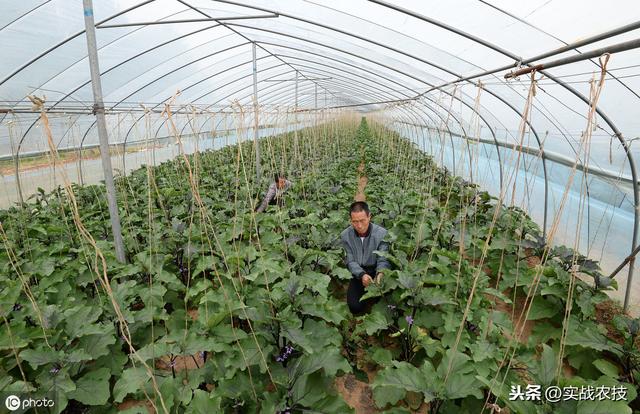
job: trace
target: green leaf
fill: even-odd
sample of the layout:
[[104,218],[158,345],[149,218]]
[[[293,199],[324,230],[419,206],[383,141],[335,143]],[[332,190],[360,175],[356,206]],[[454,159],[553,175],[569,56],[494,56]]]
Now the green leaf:
[[546,318],[550,318],[556,315],[560,310],[560,306],[541,296],[536,296],[534,299],[529,312],[528,320],[537,320]]
[[312,333],[309,335],[304,332],[300,329],[292,327],[286,327],[283,333],[283,336],[290,340],[294,344],[299,347],[303,348],[305,352],[309,353],[313,353],[313,346],[311,342],[312,338]]
[[94,359],[109,354],[109,346],[115,344],[116,341],[115,334],[109,335],[90,335],[84,336],[80,339],[79,343],[79,347],[87,352]]
[[594,366],[602,373],[612,378],[618,378],[619,374],[619,367],[605,359],[598,359],[593,362]]
[[474,362],[480,362],[484,360],[491,359],[496,355],[497,349],[495,345],[485,340],[481,340],[472,344],[470,347],[471,355]]
[[618,401],[605,400],[601,401],[578,401],[576,414],[607,414],[612,413],[619,414],[631,414],[632,410],[625,401]]
[[187,414],[206,414],[213,413],[222,412],[221,405],[221,396],[213,396],[209,393],[200,389],[196,389],[193,393],[193,397],[185,412]]
[[541,357],[539,365],[538,374],[539,380],[541,385],[549,385],[552,383],[556,376],[558,361],[556,354],[552,348],[545,344],[542,344],[543,350]]
[[353,276],[351,274],[347,269],[341,268],[336,268],[332,269],[331,274],[341,280],[349,281]]
[[111,375],[109,368],[100,368],[85,375],[76,381],[76,390],[69,393],[68,398],[74,399],[86,405],[102,405],[106,404],[110,396],[109,385],[109,379]]
[[4,324],[0,330],[0,351],[9,350],[15,349],[18,350],[21,348],[27,347],[29,345],[30,341],[23,337],[17,336],[15,332],[16,328],[12,326],[12,336],[10,336],[5,325]]
[[424,392],[427,388],[427,382],[420,369],[406,362],[399,362],[395,361],[391,367],[387,367],[383,371],[379,372],[374,381],[373,386],[374,389],[382,386],[386,387],[391,386],[407,391]]
[[457,399],[466,397],[470,395],[479,399],[483,397],[483,391],[475,377],[474,373],[463,374],[452,371],[452,375],[448,379],[445,385],[445,394],[448,399]]
[[129,394],[137,392],[142,386],[145,383],[149,380],[146,370],[144,367],[139,366],[130,368],[123,371],[122,375],[115,384],[113,390],[114,402],[122,402],[125,397]]
[[66,324],[66,330],[70,337],[75,338],[90,334],[94,334],[101,333],[98,326],[92,324],[98,319],[102,312],[100,308],[91,306],[81,306],[73,308],[67,310],[63,313]]
[[400,400],[404,398],[406,394],[405,390],[401,388],[392,386],[379,386],[373,389],[373,395],[376,406],[380,408],[384,408],[388,404],[394,405]]
[[391,365],[393,359],[393,355],[390,350],[378,347],[371,355],[370,359],[378,365],[384,367]]
[[608,339],[596,329],[595,325],[586,325],[588,324],[578,322],[572,319],[568,331],[565,342],[566,345],[576,345],[600,351],[610,350],[612,348],[609,343]]
[[326,375],[331,377],[336,375],[337,371],[341,371],[347,373],[351,372],[351,367],[347,361],[339,352],[338,348],[329,348],[326,352],[309,355],[304,355],[300,357],[295,369],[297,376],[302,376],[310,374],[320,369],[324,369]]
[[438,374],[443,378],[449,373],[449,375],[456,373],[464,374],[473,370],[473,366],[469,363],[471,357],[459,351],[455,351],[452,349],[448,349],[445,355],[442,359],[437,369]]
[[529,338],[529,344],[532,346],[542,343],[547,343],[551,339],[559,339],[561,334],[562,330],[554,326],[555,325],[544,323],[546,324],[535,324],[532,330],[532,332]]
[[305,296],[301,296],[300,299],[301,307],[305,314],[323,319],[328,322],[338,325],[345,319],[346,309],[346,304],[342,302],[338,302],[330,296],[326,302],[320,302],[312,298],[308,298]]
[[364,329],[368,335],[372,335],[377,332],[381,330],[387,329],[390,323],[387,320],[385,315],[380,312],[373,312],[363,317],[363,323],[357,329]]
[[36,369],[40,366],[51,363],[60,361],[62,357],[62,352],[46,348],[36,350],[32,349],[27,349],[23,351],[19,354],[22,359],[28,361],[33,368]]

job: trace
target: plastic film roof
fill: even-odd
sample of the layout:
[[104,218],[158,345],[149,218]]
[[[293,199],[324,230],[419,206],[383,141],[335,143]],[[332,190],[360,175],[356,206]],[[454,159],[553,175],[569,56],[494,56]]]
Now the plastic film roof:
[[[246,104],[251,101],[251,42],[258,44],[259,100],[262,105],[292,105],[297,88],[300,108],[350,105],[362,111],[391,110],[389,105],[372,103],[410,99],[431,89],[424,97],[409,101],[431,115],[420,116],[428,121],[440,118],[433,114],[457,112],[466,120],[474,105],[477,79],[485,84],[480,111],[495,129],[517,130],[528,87],[528,77],[505,82],[502,72],[438,89],[433,88],[454,80],[504,66],[639,20],[640,11],[633,1],[618,1],[615,7],[602,7],[599,2],[537,0],[521,4],[506,1],[462,0],[448,2],[418,1],[271,1],[150,0],[144,1],[101,1],[94,4],[104,99],[109,109],[115,110],[161,103],[180,90],[176,103],[189,103],[204,107],[227,106],[232,99]],[[46,1],[3,1],[0,19],[0,41],[3,58],[0,62],[0,99],[2,106],[16,109],[30,106],[25,97],[30,94],[46,95],[48,104],[64,108],[81,106],[92,100],[81,1],[50,0]],[[585,124],[586,104],[566,87],[588,97],[590,77],[599,70],[596,59],[550,69],[548,73],[567,83],[563,86],[542,76],[532,119],[537,130],[550,136],[545,145],[549,151],[565,152],[567,137],[579,135]],[[617,53],[608,66],[610,80],[598,106],[626,139],[635,138],[640,125],[634,109],[640,98],[640,82],[636,68],[637,50]],[[581,51],[636,38],[638,29],[584,47]],[[605,122],[593,138],[607,144],[614,130]],[[396,108],[397,117],[411,117],[409,110]],[[578,54],[575,49],[552,58]],[[446,97],[455,91],[455,106]],[[298,72],[298,88],[291,81]]]

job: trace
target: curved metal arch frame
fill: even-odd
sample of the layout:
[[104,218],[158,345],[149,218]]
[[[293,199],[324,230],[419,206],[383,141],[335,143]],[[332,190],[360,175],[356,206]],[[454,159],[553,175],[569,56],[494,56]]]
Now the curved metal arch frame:
[[[124,145],[126,145],[130,133],[140,120],[144,117],[144,113],[133,123],[127,132],[124,141]],[[252,76],[252,74],[249,74],[233,80],[222,86],[224,87],[235,82],[246,78]],[[280,67],[285,66],[285,64],[277,64],[277,65],[262,69],[257,72],[262,72],[266,71]],[[162,124],[157,128],[155,135],[156,139],[160,128],[164,125],[165,119]],[[288,73],[289,71],[284,72],[279,72],[278,74],[271,76],[280,76],[284,73]],[[223,110],[214,113],[214,115],[221,112]],[[152,109],[160,105],[158,104],[153,107]],[[273,85],[269,85],[272,87],[278,84]],[[184,126],[181,131],[181,133],[184,129]],[[230,106],[224,107],[226,108]],[[94,123],[92,126],[96,124]],[[124,158],[123,161],[124,164]]]
[[[250,73],[239,78],[235,79],[220,87],[225,87],[231,84],[240,80],[245,79],[252,76]],[[125,144],[128,139],[128,137],[131,131],[135,126],[145,115],[141,115],[130,128],[125,137]],[[259,69],[258,73],[272,69],[286,65],[283,63],[267,68]],[[280,72],[273,76],[279,76],[290,71]],[[214,115],[223,111],[221,110],[214,113]],[[273,84],[268,87],[276,86],[278,84]],[[160,105],[159,104],[152,107],[155,108]],[[226,106],[224,109],[229,108]],[[233,95],[231,94],[226,97]],[[266,78],[269,79],[271,78]]]
[[[441,114],[440,114],[432,108],[430,108],[443,122],[444,124],[444,119],[443,119]],[[406,112],[411,112],[411,108],[398,108]],[[433,118],[425,112],[423,112],[425,116],[432,120],[433,123],[436,124],[433,120]],[[452,145],[454,157],[454,166],[455,164],[455,147],[452,141]],[[464,130],[464,127],[459,121],[455,115],[452,115],[456,121],[460,123],[462,129]],[[281,95],[289,91],[281,91]],[[240,99],[245,99],[249,96],[247,94],[247,96],[246,96]],[[451,131],[449,131],[449,136],[452,137]],[[415,117],[414,120],[419,116],[414,114]],[[239,90],[232,93],[236,94]],[[389,93],[390,92],[382,91],[385,93]],[[204,121],[207,123],[208,119]],[[468,145],[468,140],[467,142],[467,147]],[[471,161],[471,156],[470,158],[470,163]],[[446,127],[447,127],[448,130],[448,124]],[[217,125],[216,128],[217,130]],[[184,131],[184,126],[183,129]],[[157,131],[156,134],[157,136]]]
[[[374,61],[368,58],[331,46],[319,43],[309,39],[300,38],[300,37],[272,30],[237,24],[230,24],[234,26],[243,27],[258,31],[262,31],[286,37],[290,37],[301,41],[310,43],[346,54],[360,58],[376,65],[381,66],[416,80],[431,87],[435,86],[415,76],[408,74],[403,71],[388,66],[379,62]],[[535,137],[541,151],[541,157],[543,165],[543,171],[545,178],[545,198],[544,207],[543,234],[546,238],[546,233],[548,213],[548,177],[546,165],[546,159],[538,133],[529,120],[524,120],[534,134]],[[503,103],[517,114],[522,119],[522,113],[505,99],[496,93],[487,88],[483,89]],[[422,62],[428,64],[430,63],[423,59],[404,52],[398,52]],[[361,38],[356,35],[352,36],[380,46],[377,42],[375,42]],[[455,76],[460,77],[461,75],[447,70],[445,71]],[[477,87],[477,83],[470,80],[465,81]],[[450,95],[448,91],[441,91]],[[341,32],[338,28],[334,30]],[[396,51],[393,47],[390,50]],[[323,24],[319,26],[325,27]],[[458,99],[456,96],[454,99]]]
[[[451,142],[453,154],[453,168],[455,172],[455,146],[453,143],[453,136],[449,128],[441,114],[429,105],[424,106],[437,115],[445,126],[449,134]],[[345,84],[341,82],[331,82],[332,84],[337,84],[344,88],[348,88],[350,90],[362,91],[364,89],[349,83]],[[344,75],[318,69],[320,74],[330,74],[341,79],[349,80],[353,80],[353,78]],[[381,92],[375,96],[382,96],[386,99],[385,95],[380,94],[386,94],[395,97],[391,94],[399,93],[395,91],[388,92],[377,87],[373,87],[369,85],[369,87],[375,88],[377,90]],[[434,119],[423,110],[421,111],[423,115],[428,117],[434,125],[437,125]],[[413,112],[416,108],[409,108],[401,107],[402,110],[409,112]],[[464,126],[460,122],[456,116],[452,115],[459,124],[463,131],[465,130]],[[369,82],[377,83],[377,82],[367,79]],[[296,65],[300,67],[305,67],[305,65]],[[467,140],[467,147],[469,150],[469,145]],[[315,72],[309,72],[313,74]]]
[[[491,132],[495,140],[495,135],[489,125],[484,118],[480,115],[485,123],[489,126]],[[503,177],[502,169],[502,165],[500,164],[500,175],[501,187],[502,185],[502,175]],[[501,159],[499,149],[496,144],[496,147],[499,160]],[[475,112],[474,108],[472,107],[467,103],[463,101],[462,102],[463,104],[471,108]],[[374,82],[376,81],[371,80],[368,78],[363,78],[366,79],[369,81]],[[366,72],[368,71],[366,69],[358,68],[360,69]],[[387,78],[384,78],[390,81],[395,82]],[[241,99],[245,99],[247,97],[245,97]],[[396,92],[396,91],[391,90],[391,91]],[[388,85],[383,85],[386,86]],[[247,88],[249,87],[248,85]],[[205,96],[207,95],[202,95]],[[198,99],[200,99],[199,97]],[[454,147],[455,149],[455,146]]]
[[[639,206],[638,197],[639,199],[637,176],[632,154],[631,153],[620,133],[610,119],[599,109],[599,108],[595,108],[598,113],[612,129],[623,147],[629,161],[634,183],[634,200],[636,207]],[[569,90],[575,95],[588,104],[588,100],[581,94],[562,82],[556,79],[551,77],[547,74],[548,77]],[[634,218],[634,234],[632,243],[635,247],[637,243],[638,229],[638,209],[636,208]],[[473,36],[470,39],[505,54],[506,55],[511,57],[509,52],[502,49],[497,50],[494,45],[482,41]],[[451,27],[447,26],[446,29],[463,36],[467,37],[468,35]],[[151,0],[118,13],[117,15],[120,15],[150,2]],[[18,70],[18,72],[38,59],[39,59],[39,56]],[[406,15],[414,15],[416,18],[415,14],[409,13],[405,10],[401,10],[395,9]],[[630,268],[630,272],[629,283],[632,275],[633,262],[632,260]],[[220,0],[222,2],[232,4],[236,4],[235,2]],[[315,24],[324,27],[326,26],[316,23],[307,21],[307,23]],[[296,18],[284,13],[283,16],[287,17]],[[249,7],[255,9],[259,9],[251,6],[241,5],[244,7]],[[382,2],[370,0],[381,5]],[[8,78],[0,82],[0,84],[4,83]],[[387,47],[389,51],[394,49]],[[306,21],[303,19],[295,18],[299,20]],[[16,72],[8,77],[11,78]],[[75,35],[75,37],[83,32]]]
[[[499,171],[500,187],[502,190],[503,184],[503,172],[501,156],[495,132],[483,115],[476,111],[474,107],[462,100],[457,100],[474,112],[485,124],[488,128],[495,142],[495,146],[499,164]],[[382,78],[390,82],[400,85],[402,84],[386,77],[382,75],[354,65],[349,63],[325,56],[323,57],[335,62],[339,62],[347,66],[351,66],[363,71]],[[316,53],[283,45],[271,44],[275,46],[293,49],[298,51],[317,55]],[[298,57],[279,55],[281,56],[311,62],[318,65],[329,66],[323,63],[312,61]],[[414,91],[410,87],[408,89]],[[419,92],[415,91],[416,95]],[[368,77],[367,79],[371,81]]]
[[[218,24],[207,27],[182,35],[161,43],[145,50],[128,59],[122,61],[101,72],[101,76],[105,75],[114,70],[148,53],[158,49],[176,41],[186,38],[192,35],[200,33],[221,26]],[[82,88],[91,83],[91,80],[87,80],[67,94],[51,106],[54,107]],[[161,64],[173,58],[173,57],[161,62]],[[130,31],[127,35],[136,32],[134,31]],[[116,40],[121,40],[124,36]],[[197,46],[201,47],[205,44]]]
[[[310,66],[297,64],[297,67],[310,68],[314,70],[318,70],[320,75],[329,75],[354,81],[356,80],[351,77],[344,75],[342,71],[339,73]],[[450,110],[446,110],[447,113],[452,116],[459,125],[465,136],[467,136],[466,130],[463,124],[459,119],[454,112]],[[453,136],[441,114],[429,105],[424,103],[421,103],[435,113],[436,113],[446,127],[450,136]],[[356,73],[351,73],[351,75],[356,76],[377,85],[386,86],[374,80],[365,77]],[[398,94],[402,92],[392,90],[388,91],[375,87],[377,90],[391,95],[391,93]],[[430,97],[424,97],[432,102],[438,107],[444,109],[443,107],[436,102]],[[411,108],[398,107],[409,110],[419,110],[424,113],[419,106]],[[471,164],[471,155],[469,141],[465,140],[470,157],[470,162]],[[331,66],[318,62],[312,62],[325,67],[331,67]],[[472,166],[470,165],[470,171],[472,171]],[[454,161],[455,159],[455,149],[454,152]],[[502,184],[502,175],[500,178]],[[468,105],[465,101],[464,105]]]
[[[9,75],[0,81],[0,85],[5,83],[19,73],[46,55],[69,42],[85,33],[85,30],[81,30],[64,39],[46,50],[22,65]],[[98,25],[105,23],[129,12],[150,3],[156,0],[145,0],[143,2],[125,9],[106,18],[96,23]]]
[[[227,48],[223,49],[208,55],[206,55],[179,67],[171,71],[166,73],[160,77],[146,84],[141,88],[140,88],[126,97],[122,99],[110,108],[112,109],[123,102],[128,98],[143,89],[152,84],[156,81],[177,71],[182,69],[190,64],[194,63],[201,60],[208,58],[217,54],[225,52],[229,50],[249,44],[250,43],[244,43]],[[38,123],[36,119],[25,132],[22,137],[18,144],[18,154],[23,141],[32,128]],[[85,138],[90,128],[96,123],[94,122],[89,128],[85,134]],[[82,141],[84,143],[84,137]]]
[[167,72],[142,86],[131,93],[111,107],[110,109],[113,109],[120,104],[125,101],[132,96],[138,93],[144,89],[150,86],[165,77],[184,69],[189,66],[203,60],[227,51],[242,47],[250,44],[252,42],[245,42],[232,46],[228,47],[204,56],[198,58],[182,65]]

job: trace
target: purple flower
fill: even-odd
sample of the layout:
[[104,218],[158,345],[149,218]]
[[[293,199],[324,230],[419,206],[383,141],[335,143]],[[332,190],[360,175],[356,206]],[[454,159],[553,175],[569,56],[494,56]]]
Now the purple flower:
[[206,351],[200,351],[199,354],[200,358],[204,360],[206,356]]
[[290,345],[287,345],[281,352],[279,356],[276,357],[276,361],[279,362],[283,362],[287,360],[294,350],[294,347]]
[[170,361],[169,365],[171,368],[175,368],[177,363],[175,358],[172,358]]
[[412,317],[408,315],[408,316],[405,317],[407,324],[411,326],[412,325],[414,321]]
[[51,368],[50,373],[50,374],[55,375],[60,371],[60,368],[56,365],[55,365]]

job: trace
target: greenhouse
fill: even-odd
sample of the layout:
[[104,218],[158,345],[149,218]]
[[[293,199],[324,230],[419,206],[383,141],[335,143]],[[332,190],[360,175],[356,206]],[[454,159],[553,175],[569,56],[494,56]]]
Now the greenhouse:
[[0,0],[0,413],[497,413],[640,414],[640,239],[640,109],[640,8],[635,0],[606,3],[590,0],[457,0],[446,2],[407,0]]

